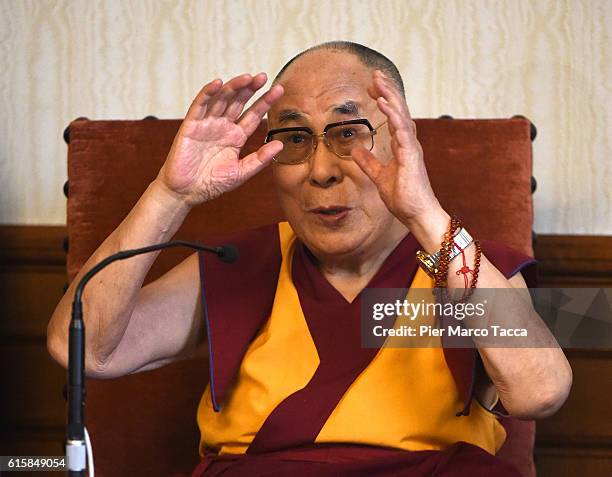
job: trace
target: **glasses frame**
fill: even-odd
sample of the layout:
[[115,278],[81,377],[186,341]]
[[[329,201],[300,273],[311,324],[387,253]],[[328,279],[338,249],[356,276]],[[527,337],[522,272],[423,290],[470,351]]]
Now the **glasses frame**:
[[340,158],[345,159],[353,157],[349,155],[345,156],[338,154],[330,144],[326,135],[329,129],[340,126],[354,124],[362,124],[368,127],[372,141],[369,151],[373,150],[374,144],[374,136],[381,127],[386,124],[388,120],[386,120],[375,128],[371,124],[368,119],[363,118],[348,120],[327,124],[324,128],[323,133],[318,134],[314,134],[311,128],[305,127],[294,127],[278,128],[269,130],[266,136],[264,143],[271,142],[273,134],[292,131],[299,132],[305,132],[310,134],[315,141],[309,154],[304,157],[300,162],[283,162],[278,160],[276,156],[272,158],[276,163],[286,165],[296,165],[306,163],[316,151],[320,139],[322,139],[330,151]]

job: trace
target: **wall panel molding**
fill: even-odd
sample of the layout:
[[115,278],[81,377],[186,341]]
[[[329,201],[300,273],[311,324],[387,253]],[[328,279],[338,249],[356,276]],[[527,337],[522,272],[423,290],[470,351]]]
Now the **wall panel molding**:
[[[592,278],[612,282],[612,236],[568,235],[555,235],[541,234],[536,237],[535,255],[539,262],[540,276],[545,282],[566,278],[576,280]],[[25,266],[29,265],[44,266],[65,266],[66,258],[64,248],[64,240],[67,235],[66,226],[0,225],[0,266]]]
[[612,286],[612,236],[564,235],[538,235],[535,247],[535,256],[539,262],[539,272],[542,282],[542,286]]
[[67,235],[67,230],[65,226],[41,226],[19,225],[0,225],[0,266],[33,266],[42,267],[46,266],[57,267],[65,266],[66,256],[63,246],[64,239]]

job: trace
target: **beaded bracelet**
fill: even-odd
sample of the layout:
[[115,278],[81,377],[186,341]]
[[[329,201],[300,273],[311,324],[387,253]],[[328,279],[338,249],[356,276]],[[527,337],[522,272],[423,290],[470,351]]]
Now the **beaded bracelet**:
[[[453,239],[457,231],[461,226],[461,220],[457,217],[452,215],[448,232],[444,236],[440,253],[439,264],[435,276],[435,281],[434,288],[442,290],[444,299],[455,303],[460,303],[464,302],[471,297],[475,290],[477,282],[482,252],[481,246],[479,240],[474,240],[475,250],[474,270],[470,270],[466,263],[464,251],[461,251],[463,262],[463,267],[456,272],[457,275],[463,273],[466,279],[466,290],[459,301],[453,302],[448,294],[447,287],[448,283],[447,278],[450,261],[449,259],[452,249],[455,244]],[[467,274],[472,272],[472,280],[469,289],[467,285]]]
[[461,223],[458,217],[452,215],[450,223],[449,230],[445,233],[441,247],[438,266],[435,275],[435,288],[447,288],[447,277],[450,260],[449,258],[451,254],[454,242],[453,243],[453,238],[457,231],[461,227]]

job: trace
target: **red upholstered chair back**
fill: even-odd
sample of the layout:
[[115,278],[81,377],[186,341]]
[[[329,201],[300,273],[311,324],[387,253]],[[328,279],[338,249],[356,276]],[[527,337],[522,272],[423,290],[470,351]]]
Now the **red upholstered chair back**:
[[[532,154],[529,121],[524,119],[480,120],[421,119],[416,121],[419,139],[423,147],[430,179],[444,209],[460,216],[473,235],[480,238],[497,240],[532,256],[531,233],[533,216],[531,193]],[[86,419],[94,447],[97,473],[100,477],[135,476],[166,476],[178,472],[188,474],[198,461],[197,451],[199,435],[196,425],[196,408],[207,381],[207,363],[195,360],[173,364],[161,369],[108,381],[88,380]],[[68,272],[71,279],[101,242],[116,228],[160,169],[180,124],[178,120],[102,121],[77,120],[69,126],[68,171],[69,187],[67,222],[69,239]],[[212,236],[275,222],[283,218],[275,196],[270,167],[240,188],[194,210],[177,233],[178,238],[203,241]],[[501,452],[527,475],[534,475],[532,457],[534,433],[533,422],[507,422],[509,437]],[[188,255],[189,251],[174,250],[162,252],[146,280],[157,278]],[[263,142],[266,125],[262,125],[243,150],[251,151]]]

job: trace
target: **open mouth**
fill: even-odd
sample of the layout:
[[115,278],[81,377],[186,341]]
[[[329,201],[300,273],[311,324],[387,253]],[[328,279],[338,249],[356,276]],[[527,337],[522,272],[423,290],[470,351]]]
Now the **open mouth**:
[[317,208],[312,210],[313,213],[329,216],[337,215],[347,211],[350,210],[348,207],[334,206],[330,206],[332,207],[323,207]]
[[344,219],[349,213],[351,209],[347,207],[339,206],[332,206],[328,207],[321,207],[311,210],[310,212],[314,213],[323,223],[328,224],[334,224],[338,223]]
[[335,215],[349,209],[343,208],[332,208],[330,209],[320,209],[315,212],[321,214],[326,215]]

